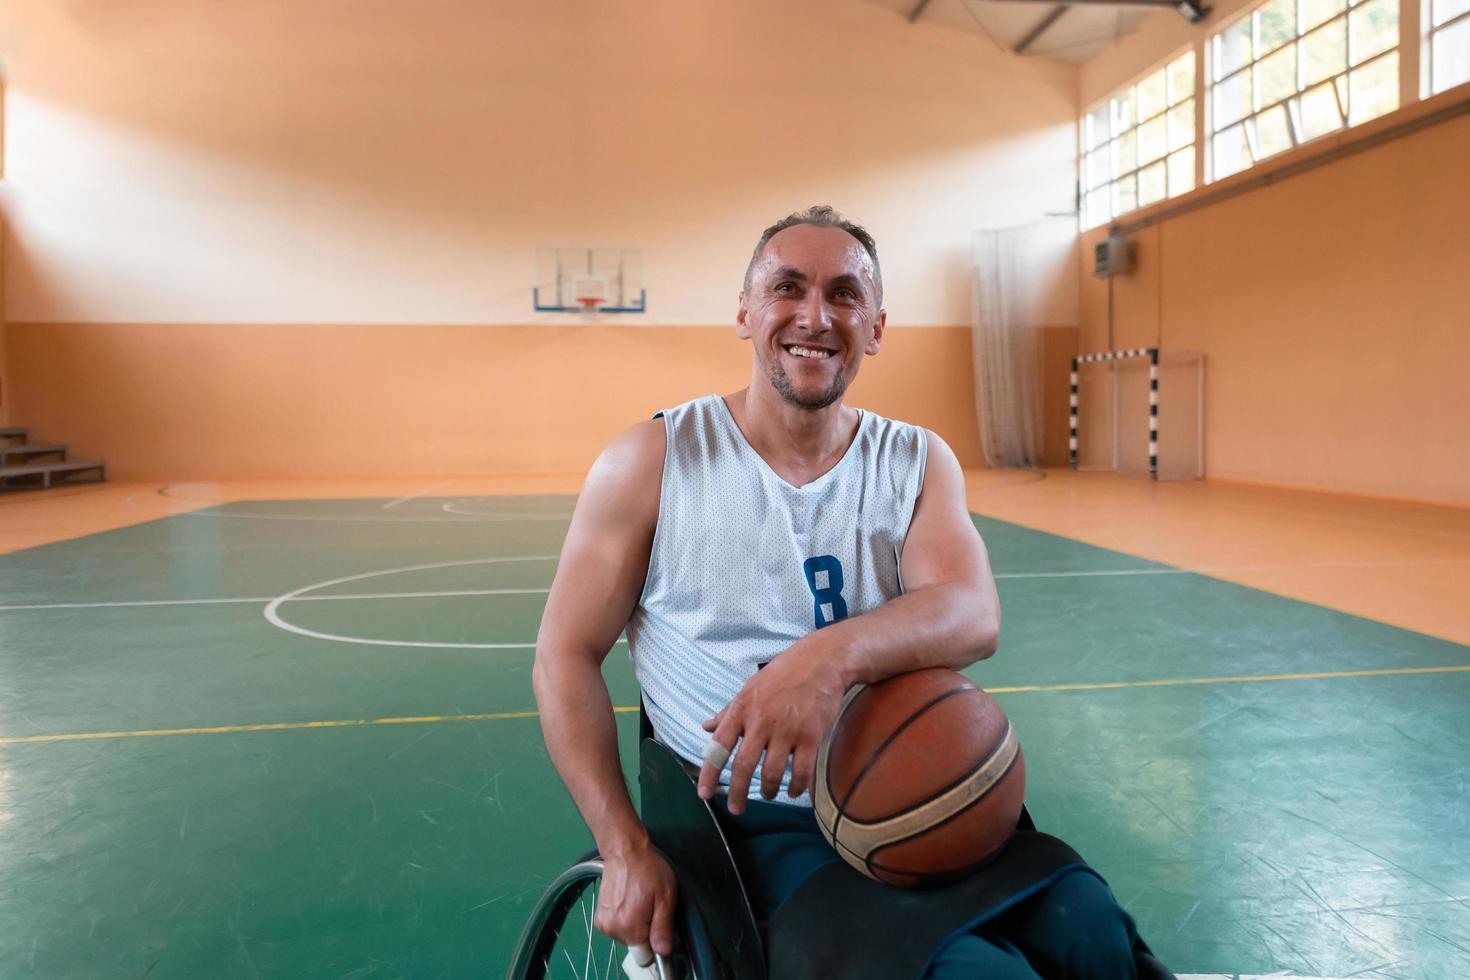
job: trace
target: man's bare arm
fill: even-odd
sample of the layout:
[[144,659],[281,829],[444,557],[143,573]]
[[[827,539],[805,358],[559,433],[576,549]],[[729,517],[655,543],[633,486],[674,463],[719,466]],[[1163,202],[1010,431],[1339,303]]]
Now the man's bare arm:
[[578,500],[538,634],[533,681],[547,749],[594,837],[606,865],[595,925],[613,938],[630,945],[648,943],[664,954],[670,949],[674,887],[672,873],[652,848],[623,782],[613,708],[600,668],[634,609],[646,577],[653,533],[656,526],[665,441],[663,422],[653,421],[633,427],[613,442],[592,467]]
[[987,550],[969,515],[962,471],[952,449],[935,434],[929,433],[929,451],[924,483],[900,558],[905,594],[860,617],[837,623],[809,637],[828,645],[828,653],[841,663],[844,685],[874,682],[896,674],[936,665],[959,669],[992,655],[999,644],[1000,608]]
[[[961,468],[951,449],[936,435],[930,432],[927,471],[901,557],[905,593],[869,612],[814,631],[769,663],[707,726],[716,741],[728,748],[741,740],[732,769],[729,800],[733,813],[743,809],[746,790],[763,750],[767,759],[794,759],[789,794],[797,797],[810,785],[817,748],[831,726],[843,693],[853,684],[874,682],[899,673],[936,666],[958,669],[990,656],[997,647],[1000,620],[999,605],[985,547],[968,514]],[[778,790],[784,766],[762,765],[761,794],[771,799]],[[700,794],[709,799],[718,785],[718,769],[708,764],[701,771]]]

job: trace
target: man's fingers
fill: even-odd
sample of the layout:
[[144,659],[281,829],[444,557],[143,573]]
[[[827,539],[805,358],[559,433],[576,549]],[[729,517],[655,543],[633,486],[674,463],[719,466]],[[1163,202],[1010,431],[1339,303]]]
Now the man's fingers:
[[740,741],[731,770],[731,775],[727,805],[730,813],[738,815],[743,812],[749,792],[750,784],[754,772],[766,747],[764,736],[754,737],[747,732]]
[[767,750],[761,763],[761,796],[768,800],[774,799],[780,790],[780,785],[786,769],[786,763],[792,752],[788,746],[778,746],[773,743]]
[[667,956],[673,953],[673,902],[665,899],[656,899],[652,921],[649,930],[648,942],[659,955]]
[[[720,775],[731,752],[735,750],[742,736],[742,708],[738,695],[718,713],[712,721],[719,722],[705,748],[698,783],[698,796],[704,800],[712,799],[719,787]],[[718,754],[722,750],[725,755],[722,759]]]
[[808,746],[798,746],[793,758],[791,781],[788,785],[788,797],[795,798],[801,796],[813,784],[814,778],[815,753],[814,749]]
[[698,796],[703,800],[711,800],[719,786],[719,778],[732,750],[713,737],[706,743],[703,753],[703,758],[698,781]]

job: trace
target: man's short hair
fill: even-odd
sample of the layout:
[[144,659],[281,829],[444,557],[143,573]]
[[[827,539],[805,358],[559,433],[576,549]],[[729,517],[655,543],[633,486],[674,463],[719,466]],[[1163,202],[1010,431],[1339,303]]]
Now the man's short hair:
[[876,243],[872,235],[860,225],[847,219],[829,205],[816,205],[801,211],[794,212],[764,230],[754,249],[744,277],[743,287],[748,293],[755,263],[772,237],[781,231],[797,225],[808,225],[839,229],[850,235],[862,245],[872,261],[878,293],[877,299],[880,306],[882,301],[882,279]]

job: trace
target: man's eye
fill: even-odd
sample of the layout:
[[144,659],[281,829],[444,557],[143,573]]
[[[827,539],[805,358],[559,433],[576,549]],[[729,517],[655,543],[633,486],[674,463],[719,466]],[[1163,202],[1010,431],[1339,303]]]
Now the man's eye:
[[778,283],[775,288],[777,292],[787,291],[791,291],[795,289],[794,284],[789,282]]

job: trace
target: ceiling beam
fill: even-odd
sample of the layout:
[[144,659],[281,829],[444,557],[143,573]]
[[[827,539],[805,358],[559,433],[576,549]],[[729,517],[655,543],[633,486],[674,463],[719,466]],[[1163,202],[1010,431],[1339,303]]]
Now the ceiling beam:
[[1014,54],[1021,55],[1061,18],[1070,7],[1063,3],[1050,11],[1017,43],[1013,49]]
[[924,11],[932,0],[918,0],[918,2],[908,15],[906,20],[911,24],[917,21],[922,15]]
[[[1204,5],[1204,0],[1069,0],[1069,5],[1080,6],[1145,7],[1166,7],[1175,9],[1192,23],[1199,23],[1213,8]],[[1012,0],[1016,2],[1053,3],[1056,0]]]

